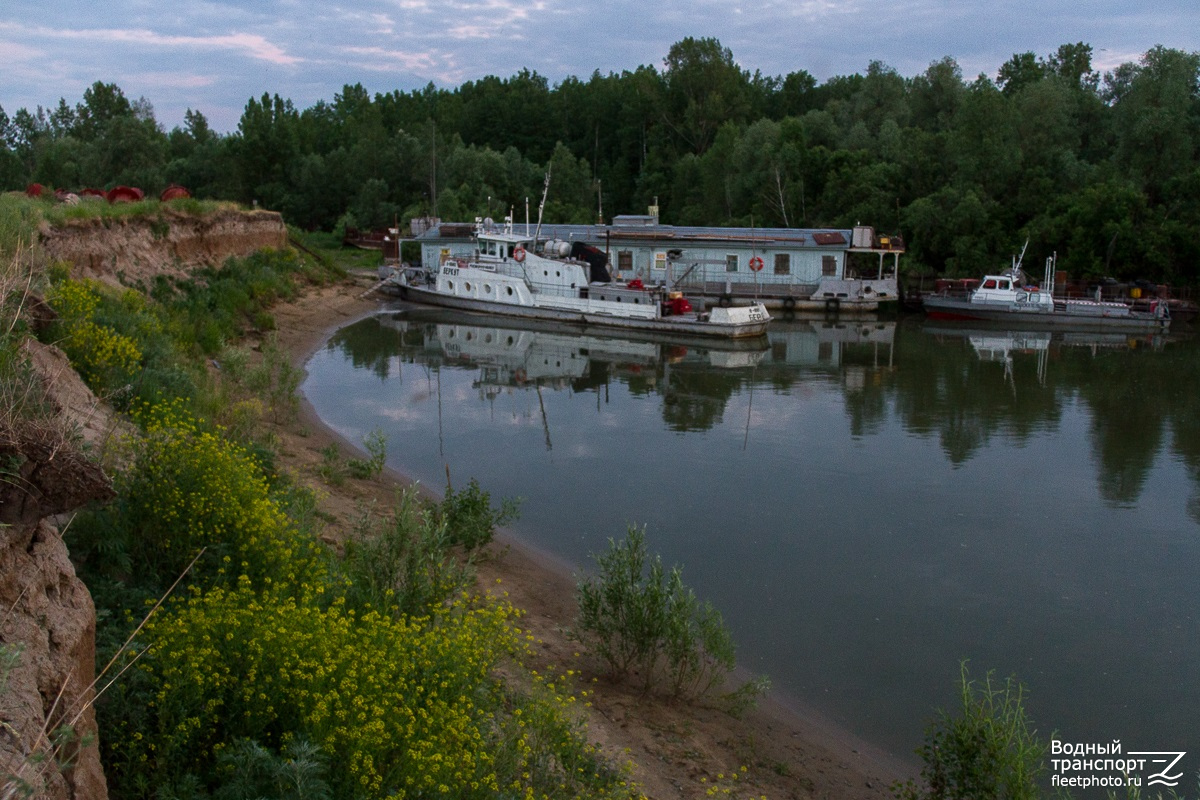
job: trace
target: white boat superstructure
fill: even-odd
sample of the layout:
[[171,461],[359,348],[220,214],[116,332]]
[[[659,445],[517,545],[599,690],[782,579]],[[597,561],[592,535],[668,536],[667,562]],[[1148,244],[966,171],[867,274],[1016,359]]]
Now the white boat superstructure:
[[681,292],[668,291],[664,285],[646,285],[642,281],[616,282],[610,279],[603,254],[588,245],[555,240],[539,241],[537,236],[514,232],[510,217],[501,229],[477,219],[474,253],[467,257],[446,255],[436,265],[398,269],[387,278],[409,299],[458,309],[606,327],[739,338],[764,335],[770,316],[761,303],[735,308],[715,308],[701,312],[694,311]]

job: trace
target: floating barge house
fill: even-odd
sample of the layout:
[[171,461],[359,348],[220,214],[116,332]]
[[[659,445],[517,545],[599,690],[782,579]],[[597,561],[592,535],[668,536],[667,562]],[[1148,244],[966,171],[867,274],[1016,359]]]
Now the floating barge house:
[[[542,224],[537,234],[539,241],[582,242],[604,253],[614,280],[640,279],[648,284],[665,284],[669,289],[682,291],[693,304],[739,306],[760,302],[772,309],[849,313],[873,312],[898,302],[897,271],[904,244],[899,237],[879,235],[869,226],[840,229],[685,227],[660,224],[653,206],[650,214],[616,216],[610,224],[584,225]],[[435,219],[413,219],[411,240],[421,244],[422,266],[434,270],[449,258],[471,258],[476,249],[475,224],[443,222]],[[535,227],[526,223],[531,236]]]

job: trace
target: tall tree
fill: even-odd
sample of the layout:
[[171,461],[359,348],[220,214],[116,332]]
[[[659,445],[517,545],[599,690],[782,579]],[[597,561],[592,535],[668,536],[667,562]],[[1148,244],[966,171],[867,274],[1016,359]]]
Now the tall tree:
[[1060,45],[1056,52],[1050,56],[1046,63],[1047,70],[1067,83],[1070,87],[1094,92],[1099,84],[1099,75],[1092,67],[1092,47],[1082,42]]
[[82,141],[92,141],[102,134],[107,124],[113,120],[133,115],[133,106],[117,85],[97,81],[84,91],[83,100],[76,108],[76,120],[72,130]]
[[909,100],[912,124],[929,131],[943,131],[948,129],[962,104],[966,91],[961,68],[953,58],[948,56],[931,64],[924,73],[913,78],[909,90]]
[[1044,65],[1033,52],[1029,51],[1023,53],[1015,54],[999,68],[997,79],[997,83],[1005,94],[1010,95],[1015,94],[1025,87],[1039,81],[1044,77],[1045,71]]
[[714,38],[695,39],[688,37],[672,45],[664,61],[667,108],[665,121],[687,150],[700,154],[710,146],[720,125],[727,121],[744,122],[750,109],[750,76],[736,64],[731,51]]
[[1123,71],[1120,79],[1124,84],[1112,95],[1118,98],[1114,106],[1114,116],[1118,159],[1135,178],[1141,181],[1155,203],[1160,199],[1165,183],[1183,167],[1196,163],[1200,132],[1200,53],[1190,53],[1158,46],[1147,52],[1138,66]]
[[290,165],[296,162],[299,155],[299,115],[291,101],[264,93],[260,100],[250,99],[239,122],[235,152],[244,190],[249,195],[240,198],[248,202],[257,201],[268,207],[279,208],[286,205],[288,192],[287,180]]

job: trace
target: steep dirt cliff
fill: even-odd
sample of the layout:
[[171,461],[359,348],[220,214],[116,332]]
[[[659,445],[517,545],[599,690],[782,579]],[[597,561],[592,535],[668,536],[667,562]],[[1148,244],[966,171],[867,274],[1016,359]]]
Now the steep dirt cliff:
[[[82,448],[99,444],[109,424],[106,413],[57,349],[29,341],[22,346],[35,373],[31,385],[40,414],[24,415],[8,409],[0,418],[0,560],[0,640],[4,657],[3,689],[0,700],[0,791],[66,800],[70,798],[106,798],[107,790],[98,754],[95,716],[91,707],[95,669],[95,611],[89,591],[76,576],[59,532],[47,519],[112,494],[110,480]],[[57,737],[65,725],[74,733],[64,740]]]
[[242,256],[266,247],[281,248],[287,246],[287,229],[278,212],[227,210],[200,216],[185,214],[165,207],[157,216],[78,220],[53,228],[45,225],[40,233],[41,250],[49,260],[71,263],[73,276],[91,278],[114,284],[134,285],[140,282],[148,287],[156,274],[183,275],[195,267],[219,265],[231,256]]
[[[15,649],[4,692],[0,694],[0,717],[5,721],[0,739],[0,784],[18,791],[12,796],[24,796],[24,792],[54,800],[81,799],[102,800],[108,796],[98,752],[95,716],[90,704],[93,694],[91,684],[95,671],[95,611],[88,589],[77,579],[58,531],[45,521],[0,527],[0,600],[5,610],[0,639]],[[58,741],[56,731],[69,724],[75,735]]]

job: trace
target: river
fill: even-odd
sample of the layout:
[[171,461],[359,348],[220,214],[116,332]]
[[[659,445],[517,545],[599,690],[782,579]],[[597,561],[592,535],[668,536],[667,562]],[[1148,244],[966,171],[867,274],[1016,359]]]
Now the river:
[[1200,750],[1193,728],[1200,710],[1197,564],[1200,560],[1200,354],[1193,338],[1045,334],[937,327],[921,322],[774,322],[766,345],[729,350],[687,342],[651,342],[500,326],[496,321],[401,305],[341,329],[311,358],[302,391],[324,421],[353,442],[378,429],[387,437],[388,464],[432,487],[444,487],[447,464],[457,486],[474,477],[495,497],[522,497],[517,535],[583,569],[630,524],[645,525],[650,549],[683,569],[685,581],[722,611],[739,645],[739,662],[840,726],[910,761],[936,708],[954,706],[961,660],[976,675],[1016,676],[1028,688],[1025,704],[1043,737],[1075,742],[1123,742],[1124,750]]

